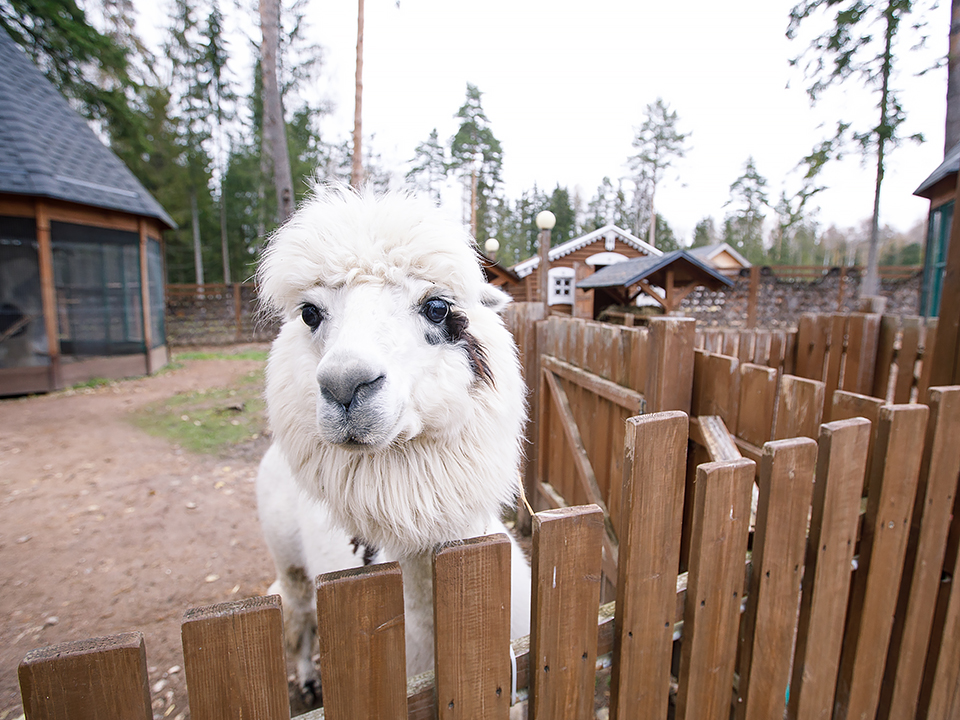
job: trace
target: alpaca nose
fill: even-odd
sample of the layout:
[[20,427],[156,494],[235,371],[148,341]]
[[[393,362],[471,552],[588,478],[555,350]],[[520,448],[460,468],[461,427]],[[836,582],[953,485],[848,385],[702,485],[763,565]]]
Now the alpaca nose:
[[346,411],[359,404],[378,391],[385,381],[385,374],[378,369],[358,361],[353,361],[318,369],[317,378],[321,395],[327,402],[339,404]]

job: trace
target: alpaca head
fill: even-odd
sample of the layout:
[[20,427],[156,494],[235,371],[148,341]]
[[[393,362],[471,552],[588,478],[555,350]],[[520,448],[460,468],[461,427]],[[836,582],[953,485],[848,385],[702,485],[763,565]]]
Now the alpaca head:
[[271,425],[302,486],[325,500],[346,529],[379,546],[400,553],[424,550],[435,544],[465,537],[514,497],[524,412],[523,388],[514,344],[498,314],[508,298],[485,282],[468,234],[429,203],[400,194],[357,194],[345,189],[326,189],[311,198],[272,238],[259,269],[262,296],[284,321],[267,366],[267,402]]

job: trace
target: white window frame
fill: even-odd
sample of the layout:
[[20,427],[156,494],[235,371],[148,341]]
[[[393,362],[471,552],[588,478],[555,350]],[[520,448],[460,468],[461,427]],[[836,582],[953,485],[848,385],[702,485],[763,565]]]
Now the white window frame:
[[575,292],[575,278],[576,274],[574,268],[564,267],[556,267],[548,270],[548,305],[573,305]]

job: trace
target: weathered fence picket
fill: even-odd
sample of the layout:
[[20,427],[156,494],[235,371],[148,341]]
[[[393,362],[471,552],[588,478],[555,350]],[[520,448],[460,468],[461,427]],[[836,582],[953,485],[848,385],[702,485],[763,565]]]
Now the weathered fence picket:
[[285,720],[290,717],[290,707],[286,684],[285,653],[282,640],[282,611],[278,596],[253,598],[190,610],[185,613],[181,629],[185,673],[192,720],[223,720],[227,718],[254,717],[266,720]]

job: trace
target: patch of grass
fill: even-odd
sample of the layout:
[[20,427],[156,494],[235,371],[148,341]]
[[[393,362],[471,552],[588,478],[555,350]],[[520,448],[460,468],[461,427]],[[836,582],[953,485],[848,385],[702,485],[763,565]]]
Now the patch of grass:
[[90,389],[94,389],[107,386],[116,381],[106,378],[96,377],[70,386],[70,389],[75,390]]
[[266,427],[265,407],[262,397],[263,385],[263,370],[249,372],[230,387],[209,389],[177,394],[163,401],[146,406],[135,414],[133,420],[136,425],[152,435],[163,437],[193,452],[220,454],[239,444],[245,443],[262,435]]
[[266,361],[268,354],[267,350],[259,350],[249,349],[236,352],[220,351],[194,351],[178,352],[174,354],[174,361],[224,359],[229,360],[245,360]]

